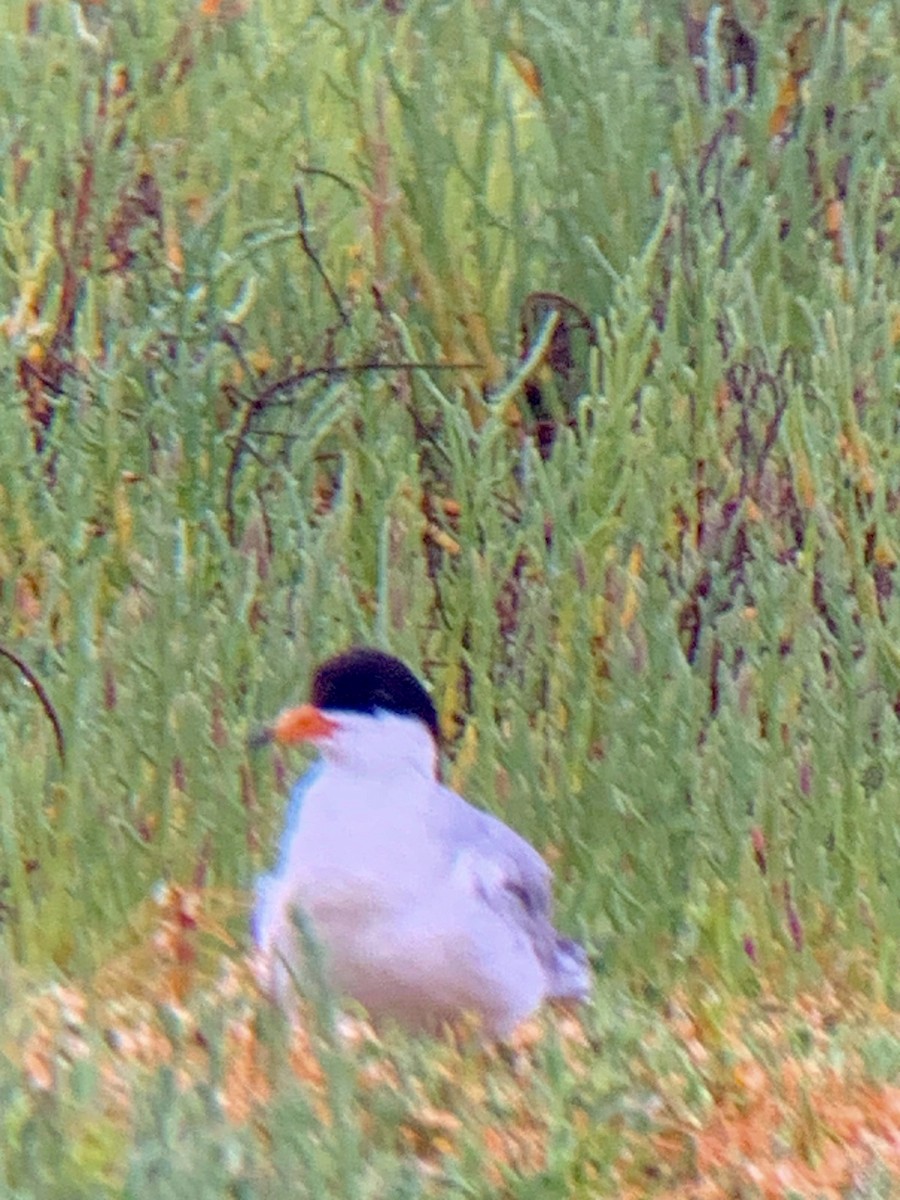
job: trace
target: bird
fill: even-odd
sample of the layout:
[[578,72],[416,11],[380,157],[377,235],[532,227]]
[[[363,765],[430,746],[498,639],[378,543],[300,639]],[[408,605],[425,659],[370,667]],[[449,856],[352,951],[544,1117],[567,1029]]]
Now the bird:
[[314,673],[309,702],[283,711],[256,739],[286,745],[311,744],[321,756],[292,789],[275,869],[257,878],[251,926],[267,992],[288,1009],[302,978],[304,952],[297,913],[320,949],[324,975],[332,991],[360,1003],[376,1025],[388,1022],[432,1034],[472,1013],[487,1036],[504,1041],[547,1000],[586,1002],[592,985],[584,947],[553,927],[551,870],[533,845],[497,817],[476,807],[441,782],[439,766],[440,731],[436,708],[422,683],[404,662],[372,646],[355,646],[325,661]]

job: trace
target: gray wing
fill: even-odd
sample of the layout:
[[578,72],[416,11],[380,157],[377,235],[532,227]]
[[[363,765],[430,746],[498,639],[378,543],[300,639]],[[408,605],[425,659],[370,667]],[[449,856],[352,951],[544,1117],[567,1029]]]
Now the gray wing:
[[469,804],[449,789],[441,787],[441,806],[449,822],[447,833],[454,846],[457,859],[464,860],[464,869],[478,894],[489,906],[528,937],[547,976],[548,995],[562,998],[585,999],[591,989],[586,953],[578,943],[560,936],[553,924],[552,877],[549,866],[532,845],[498,818]]
[[483,886],[491,893],[497,887],[508,889],[519,898],[526,911],[543,914],[549,919],[552,911],[551,872],[543,858],[529,842],[498,818],[470,804],[449,788],[440,787],[439,808],[445,828],[441,831],[448,844],[453,846],[455,852],[465,852],[481,865]]

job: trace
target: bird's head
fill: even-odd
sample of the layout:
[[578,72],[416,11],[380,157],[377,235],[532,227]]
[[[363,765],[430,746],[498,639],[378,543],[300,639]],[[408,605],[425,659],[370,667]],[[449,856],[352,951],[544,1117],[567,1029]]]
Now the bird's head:
[[355,647],[324,662],[313,677],[310,702],[283,711],[274,722],[255,737],[252,743],[276,742],[285,745],[309,743],[319,748],[326,759],[370,772],[406,759],[435,772],[440,734],[436,710],[426,690],[412,671],[396,658],[373,648]]

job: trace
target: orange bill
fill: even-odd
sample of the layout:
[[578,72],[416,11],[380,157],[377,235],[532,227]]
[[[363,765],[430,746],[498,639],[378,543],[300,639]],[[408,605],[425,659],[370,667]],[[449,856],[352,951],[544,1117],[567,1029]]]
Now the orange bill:
[[305,704],[298,707],[286,709],[278,716],[271,729],[271,739],[283,744],[293,744],[306,741],[312,741],[330,737],[338,730],[340,724],[323,711],[310,704]]

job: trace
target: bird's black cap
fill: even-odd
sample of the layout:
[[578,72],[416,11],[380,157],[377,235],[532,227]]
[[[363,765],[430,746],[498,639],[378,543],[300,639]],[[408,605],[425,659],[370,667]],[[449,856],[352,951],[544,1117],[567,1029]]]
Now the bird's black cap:
[[311,702],[316,708],[374,714],[379,709],[402,716],[417,718],[429,729],[436,742],[441,741],[436,709],[424,687],[411,670],[398,659],[379,650],[363,646],[352,648],[324,662],[314,674],[311,692]]

